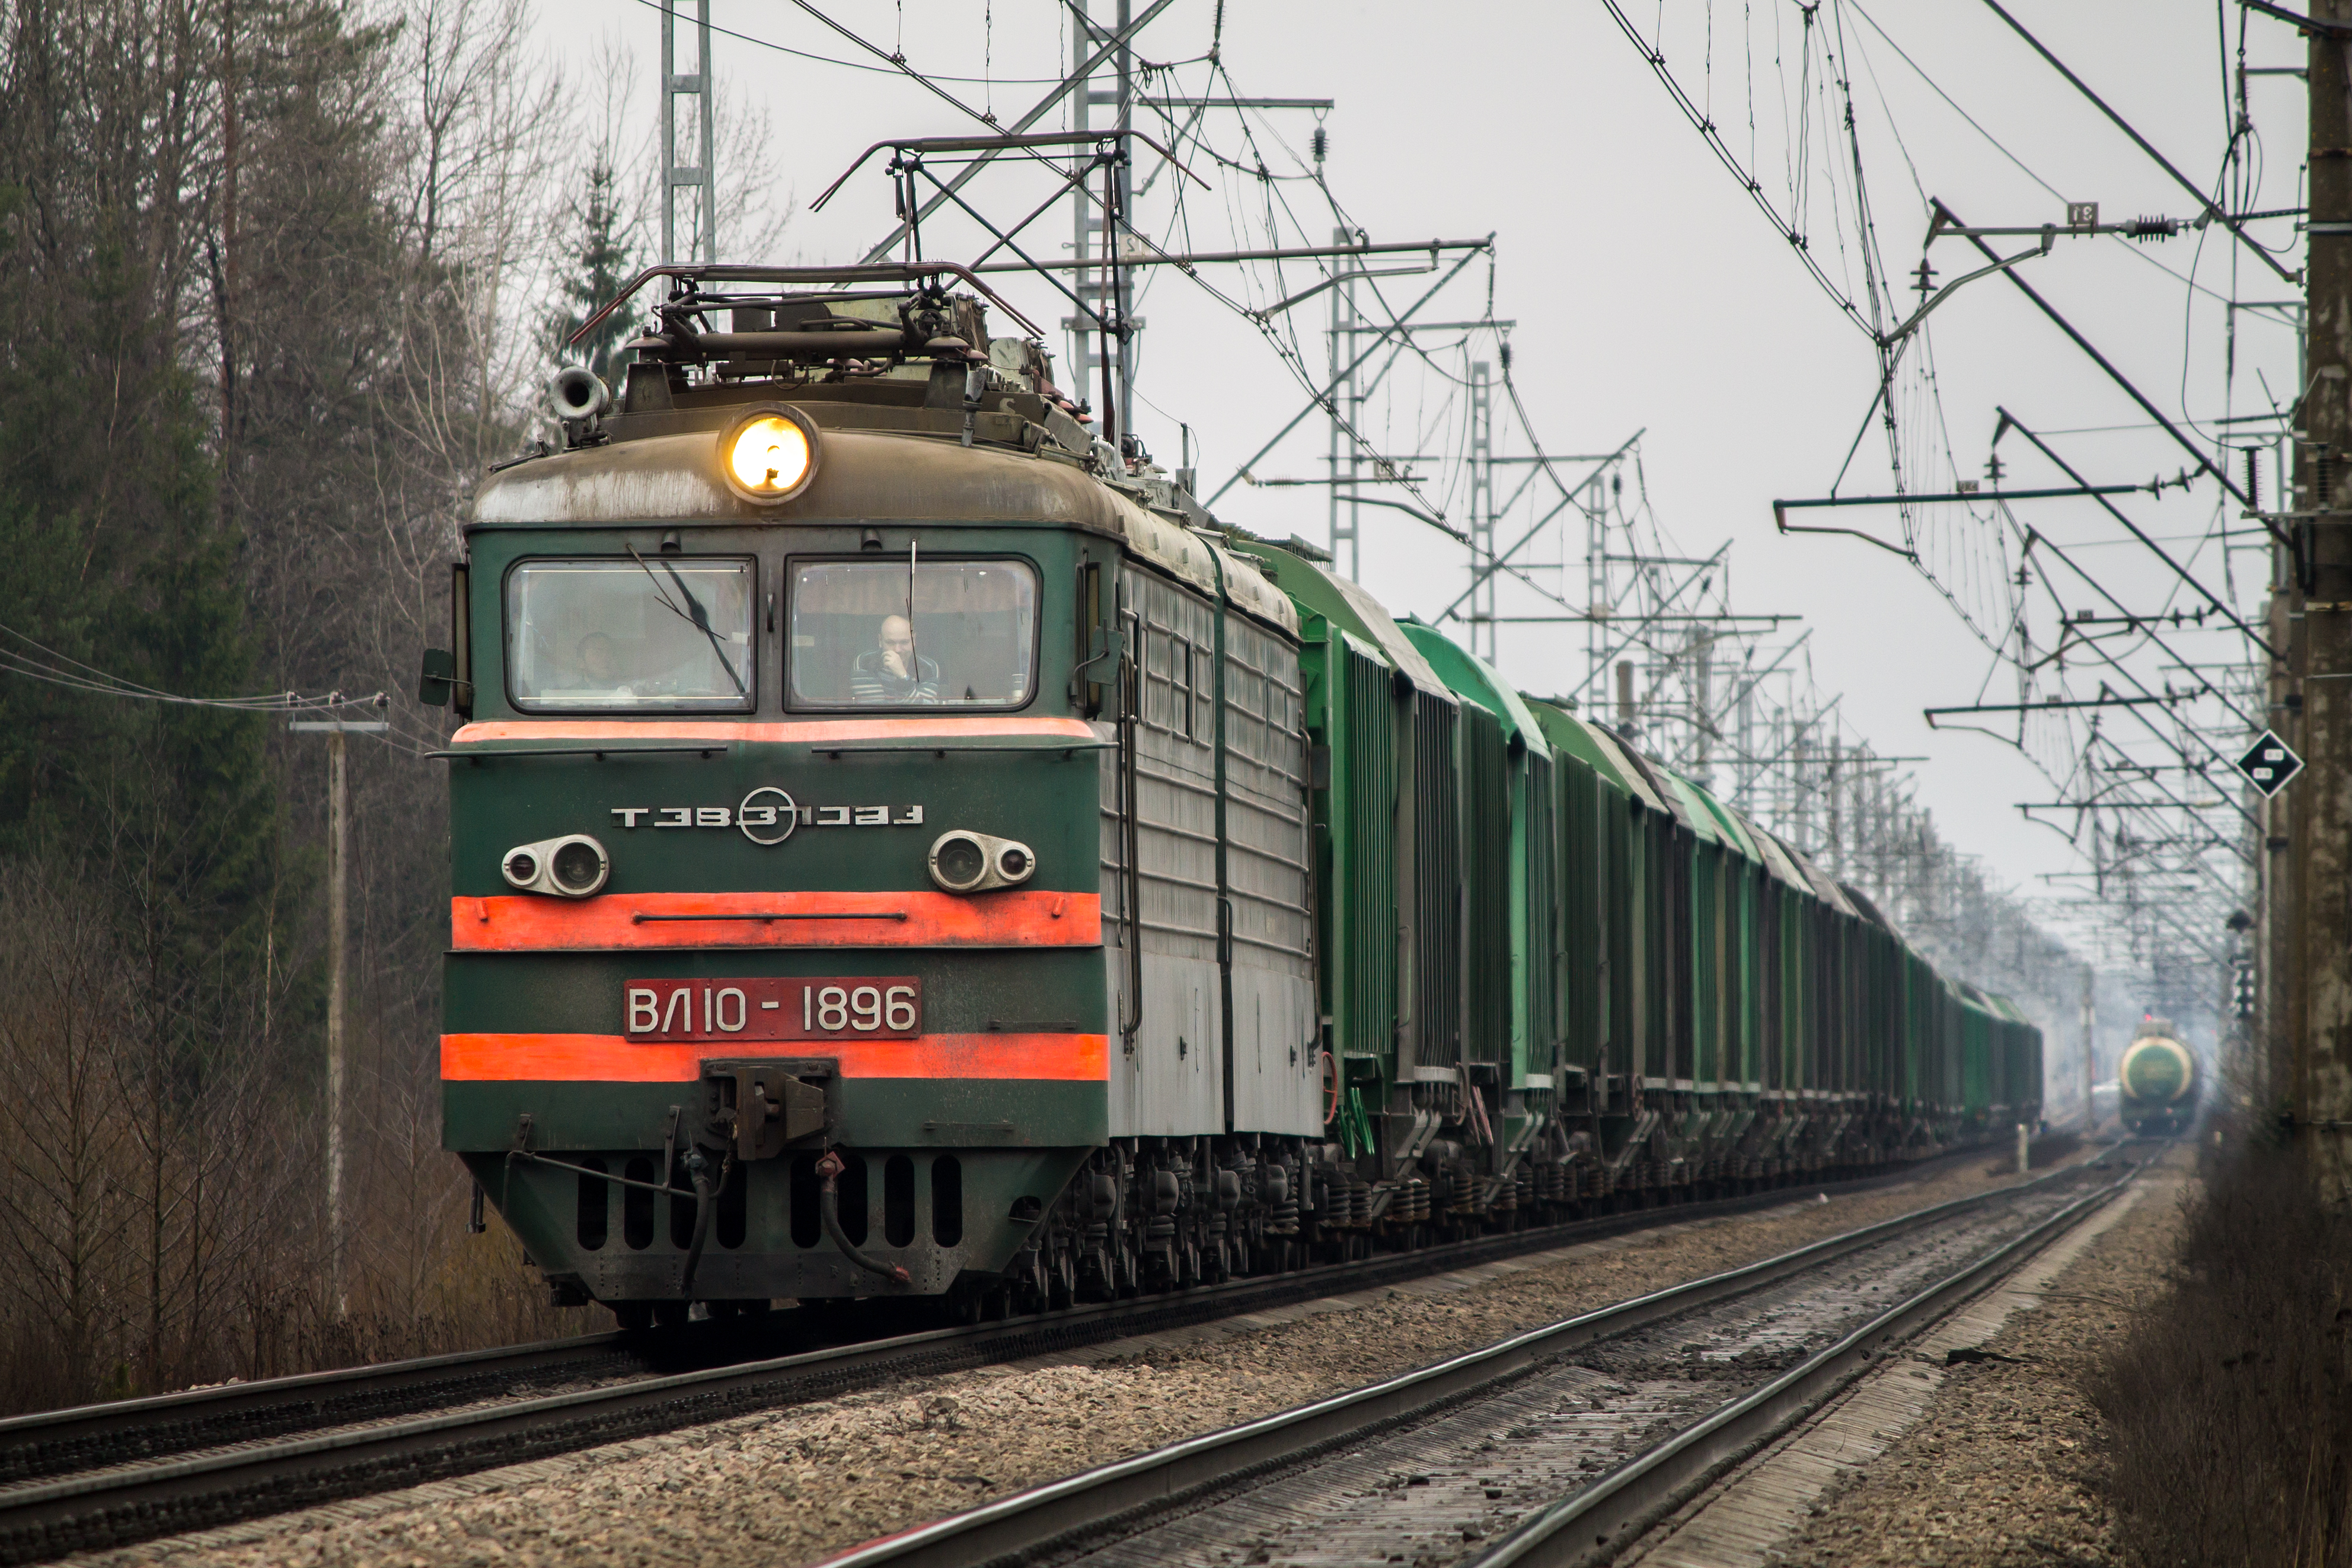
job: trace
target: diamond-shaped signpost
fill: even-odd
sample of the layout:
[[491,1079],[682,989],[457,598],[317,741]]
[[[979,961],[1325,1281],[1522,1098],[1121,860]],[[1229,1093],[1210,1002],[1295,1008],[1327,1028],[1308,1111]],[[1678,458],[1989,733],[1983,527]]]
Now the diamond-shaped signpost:
[[2305,766],[2304,761],[2273,732],[2267,729],[2251,749],[2235,763],[2236,768],[2266,798],[2274,797]]

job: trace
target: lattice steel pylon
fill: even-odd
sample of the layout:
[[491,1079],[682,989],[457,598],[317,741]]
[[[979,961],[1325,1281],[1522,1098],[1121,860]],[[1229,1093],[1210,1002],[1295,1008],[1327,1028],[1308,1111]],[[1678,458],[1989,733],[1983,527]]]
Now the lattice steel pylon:
[[[662,0],[660,63],[662,192],[661,262],[673,263],[692,258],[681,256],[676,235],[679,192],[689,192],[692,249],[699,249],[701,262],[717,261],[715,178],[715,97],[710,47],[710,0],[697,0],[695,70],[682,75],[677,69],[677,35],[681,19],[677,0]],[[677,116],[680,99],[694,99],[695,137],[699,145],[699,160],[697,165],[682,166],[677,162]]]
[[[1108,264],[1121,238],[1110,226],[1100,199],[1082,179],[1073,190],[1073,258],[1082,263],[1099,256],[1107,265],[1074,274],[1074,292],[1091,308],[1121,324],[1129,333],[1128,351],[1118,355],[1115,409],[1105,412],[1109,423],[1123,436],[1133,432],[1133,385],[1137,344],[1133,337],[1134,270],[1118,272],[1118,298],[1105,304],[1112,273]],[[1104,87],[1094,73],[1076,77],[1070,89],[1072,131],[1093,130],[1093,110],[1111,109],[1113,129],[1132,129],[1138,78],[1134,52],[1123,45],[1096,68],[1111,72],[1111,85]],[[1083,398],[1100,383],[1101,358],[1118,351],[1111,335],[1100,331],[1081,313],[1062,323],[1071,335],[1070,379]],[[1117,0],[1115,20],[1108,27],[1088,18],[1087,0],[1073,0],[1070,8],[1077,24],[1072,34],[1072,68],[1082,68],[1095,51],[1131,26],[1132,0]],[[1131,161],[1121,158],[1115,169],[1119,224],[1129,222],[1134,195]],[[1071,152],[1073,172],[1093,161],[1093,150],[1079,147]]]
[[1470,608],[1472,651],[1494,664],[1497,659],[1496,584],[1499,572],[1492,568],[1496,559],[1492,384],[1492,366],[1486,361],[1475,361],[1470,368],[1469,516],[1474,590]]
[[[1360,507],[1355,497],[1361,476],[1357,443],[1349,433],[1356,428],[1366,398],[1356,363],[1356,340],[1365,323],[1357,309],[1354,279],[1340,272],[1340,280],[1330,289],[1331,302],[1328,464],[1329,482],[1328,519],[1330,552],[1336,561],[1344,561],[1347,578],[1360,582]],[[1359,243],[1356,233],[1341,225],[1332,230],[1335,247]],[[1335,273],[1345,264],[1334,261]]]

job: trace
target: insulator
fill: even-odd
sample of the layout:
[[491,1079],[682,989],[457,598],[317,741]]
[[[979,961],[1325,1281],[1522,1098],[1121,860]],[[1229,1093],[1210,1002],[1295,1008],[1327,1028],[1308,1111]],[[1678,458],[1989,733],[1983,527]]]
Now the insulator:
[[2259,512],[2261,508],[2260,489],[2260,449],[2255,447],[2245,448],[2248,510]]
[[1311,133],[1311,151],[1313,161],[1318,165],[1325,162],[1328,147],[1328,131],[1324,126],[1317,125]]
[[2143,242],[2168,238],[2178,233],[2183,225],[2181,220],[2143,215],[2129,222],[2123,227],[2126,236]]

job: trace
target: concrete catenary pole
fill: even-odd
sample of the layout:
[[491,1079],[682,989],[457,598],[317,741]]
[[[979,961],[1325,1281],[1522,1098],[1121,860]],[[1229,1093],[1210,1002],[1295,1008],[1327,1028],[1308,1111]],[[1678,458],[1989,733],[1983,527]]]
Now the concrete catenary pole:
[[329,845],[329,988],[326,1027],[325,1163],[328,1300],[335,1317],[346,1315],[348,1302],[344,1228],[347,976],[350,816],[347,766],[347,737],[350,733],[382,734],[388,728],[386,720],[293,720],[287,728],[297,733],[325,733],[329,745],[330,835]]
[[2084,1109],[2084,1126],[2086,1134],[2095,1132],[2097,1125],[2095,1094],[2095,971],[2086,965],[2083,974],[2082,1023],[2082,1060],[2081,1070]]
[[348,934],[349,817],[346,734],[339,728],[329,734],[331,816],[329,913],[330,967],[327,1030],[327,1166],[330,1286],[329,1296],[338,1318],[345,1313],[343,1197]]
[[[2288,528],[2296,544],[2277,575],[2273,625],[2284,619],[2291,634],[2285,671],[2273,671],[2273,716],[2308,768],[2273,800],[2266,860],[2273,876],[2274,946],[2284,981],[2284,1015],[2271,1024],[2283,1032],[2292,1132],[2326,1191],[2341,1199],[2352,1191],[2352,927],[2345,888],[2352,883],[2352,162],[2341,154],[2352,141],[2351,30],[2341,25],[2311,27],[2308,48],[2310,207],[2308,226],[2306,373],[2294,511]],[[2317,20],[2352,24],[2352,0],[2320,0],[2310,9]]]

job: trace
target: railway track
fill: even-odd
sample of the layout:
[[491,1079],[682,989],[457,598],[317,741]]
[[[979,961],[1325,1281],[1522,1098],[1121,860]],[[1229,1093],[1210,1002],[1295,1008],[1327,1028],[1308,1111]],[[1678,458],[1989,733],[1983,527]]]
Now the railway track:
[[1611,1215],[1202,1289],[970,1325],[922,1328],[893,1303],[860,1302],[861,1315],[793,1312],[449,1355],[201,1390],[0,1420],[0,1565],[41,1562],[75,1551],[118,1546],[929,1375],[1174,1329],[1664,1225],[1774,1207],[1817,1190],[1852,1194],[1914,1180],[1986,1153],[1977,1149],[1903,1171]]
[[1043,1486],[828,1559],[823,1568],[964,1568],[990,1563],[1084,1563],[1088,1568],[1304,1561],[1475,1564],[1475,1568],[1600,1563],[1726,1468],[1819,1407],[1868,1365],[2015,1268],[2123,1189],[2143,1166],[2118,1162],[2063,1170],[2032,1183],[1926,1209],[1727,1272],[1582,1315],[1418,1372]]

